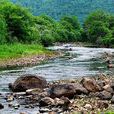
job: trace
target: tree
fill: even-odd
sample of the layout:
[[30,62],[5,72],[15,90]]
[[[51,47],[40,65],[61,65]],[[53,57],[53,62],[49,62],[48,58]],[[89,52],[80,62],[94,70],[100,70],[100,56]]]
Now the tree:
[[105,45],[107,47],[110,45],[113,38],[112,31],[111,29],[113,25],[113,22],[111,21],[113,18],[111,20],[112,15],[111,17],[111,14],[109,14],[103,11],[99,10],[97,11],[96,11],[92,13],[89,15],[84,23],[84,31],[86,35],[84,36],[87,36],[86,40],[88,41],[96,44],[96,43],[100,45]]
[[7,25],[5,20],[3,16],[1,14],[0,17],[0,44],[6,43],[7,39],[6,41],[8,35],[7,30]]
[[1,4],[0,7],[0,14],[4,16],[5,19],[7,24],[8,32],[7,42],[12,42],[16,41],[25,42],[35,42],[33,41],[38,40],[39,35],[34,22],[33,19],[33,17],[31,13],[28,13],[30,12],[26,9],[22,7],[9,2],[4,3],[6,4]]

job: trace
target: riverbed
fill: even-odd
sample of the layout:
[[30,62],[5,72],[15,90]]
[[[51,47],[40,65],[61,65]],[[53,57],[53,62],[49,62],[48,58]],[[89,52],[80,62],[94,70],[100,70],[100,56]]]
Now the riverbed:
[[[64,53],[64,56],[53,59],[51,59],[39,65],[38,65],[31,67],[24,67],[20,68],[1,71],[0,72],[0,93],[4,94],[10,91],[8,87],[9,82],[10,83],[13,83],[17,78],[18,77],[24,74],[37,74],[37,75],[45,77],[48,81],[60,80],[69,79],[74,79],[86,76],[96,76],[102,73],[104,73],[108,75],[112,75],[114,74],[113,70],[114,70],[112,67],[111,69],[107,68],[106,58],[105,54],[108,53],[110,53],[112,57],[111,58],[113,64],[113,61],[114,49],[106,48],[94,48],[82,47],[78,47],[71,45],[61,45],[63,46],[58,46],[50,47],[47,49],[54,50]],[[18,114],[23,111],[28,113],[29,114],[37,114],[38,110],[38,108],[35,108],[33,113],[33,109],[26,109],[22,107],[19,108],[19,110],[9,109],[5,103],[5,102],[0,96],[0,102],[4,104],[6,107],[2,110],[2,113],[0,111],[0,114],[7,114],[7,113],[14,114]]]

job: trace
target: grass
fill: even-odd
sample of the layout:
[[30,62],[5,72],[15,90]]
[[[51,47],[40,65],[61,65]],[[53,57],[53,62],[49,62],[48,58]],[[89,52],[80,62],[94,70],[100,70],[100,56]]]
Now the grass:
[[43,46],[36,44],[23,44],[18,43],[14,44],[6,44],[0,45],[0,60],[4,60],[8,59],[17,58],[25,56],[39,54],[43,54],[48,52]]

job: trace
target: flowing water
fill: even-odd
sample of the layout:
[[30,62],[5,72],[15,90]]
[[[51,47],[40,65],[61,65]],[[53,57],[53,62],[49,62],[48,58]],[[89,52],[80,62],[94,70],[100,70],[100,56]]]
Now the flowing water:
[[[56,50],[60,51],[61,50],[65,53],[64,57],[60,57],[55,59],[52,59],[40,65],[31,67],[26,67],[16,70],[5,70],[0,72],[0,93],[4,94],[5,93],[9,92],[8,85],[8,83],[10,83],[14,82],[17,78],[23,74],[37,74],[44,77],[49,81],[64,79],[72,79],[80,77],[89,76],[95,76],[101,73],[112,74],[114,74],[113,69],[109,69],[107,68],[107,64],[105,61],[106,58],[105,53],[111,53],[113,56],[114,52],[114,49],[100,48],[95,48],[81,47],[77,47],[70,45],[62,45],[64,46],[59,46],[49,47],[50,50]],[[20,110],[16,110],[10,109],[6,106],[0,113],[1,114],[18,114],[24,110],[25,113],[26,111],[27,110],[22,107],[21,106]],[[38,108],[36,108],[36,110],[35,108],[33,113],[33,109],[27,109],[28,114],[37,114]],[[2,99],[0,99],[0,103],[2,102],[4,105],[5,103],[6,102]]]

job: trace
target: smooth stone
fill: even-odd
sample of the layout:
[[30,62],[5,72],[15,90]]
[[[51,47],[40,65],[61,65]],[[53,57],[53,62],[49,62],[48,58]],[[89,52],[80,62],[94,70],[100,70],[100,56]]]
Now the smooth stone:
[[88,110],[92,110],[92,106],[89,104],[87,104],[83,107]]

